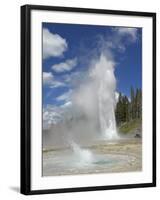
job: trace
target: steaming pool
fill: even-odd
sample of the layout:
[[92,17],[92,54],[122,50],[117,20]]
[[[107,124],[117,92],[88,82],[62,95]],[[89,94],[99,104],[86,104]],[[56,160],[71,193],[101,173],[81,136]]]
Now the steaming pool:
[[101,144],[90,147],[85,148],[81,148],[78,146],[74,145],[73,149],[64,149],[52,150],[43,152],[43,176],[69,175],[80,174],[101,173],[124,172],[135,171],[139,171],[142,169],[141,146],[141,142],[137,140],[132,140],[134,141],[106,144]]

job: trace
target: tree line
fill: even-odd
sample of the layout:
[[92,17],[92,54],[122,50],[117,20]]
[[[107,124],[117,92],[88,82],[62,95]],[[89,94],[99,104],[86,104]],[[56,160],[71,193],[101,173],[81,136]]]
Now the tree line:
[[131,86],[130,93],[130,97],[129,99],[126,95],[122,95],[122,93],[119,93],[118,101],[116,105],[115,114],[117,125],[119,125],[125,122],[128,122],[137,119],[141,119],[142,117],[142,90],[138,88],[136,89],[135,89],[132,87]]

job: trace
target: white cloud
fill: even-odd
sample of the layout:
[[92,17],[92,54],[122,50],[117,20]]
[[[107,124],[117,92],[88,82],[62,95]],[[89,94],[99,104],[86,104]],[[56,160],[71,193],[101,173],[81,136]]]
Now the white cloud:
[[84,83],[87,78],[88,80],[88,71],[76,71],[74,72],[73,72],[69,74],[65,74],[63,77],[63,81],[68,85],[72,87],[76,87],[79,86],[83,81]]
[[43,109],[43,129],[48,129],[52,124],[56,124],[57,122],[61,120],[61,113],[59,109],[55,106],[48,105],[44,108]]
[[124,27],[117,27],[112,29],[113,33],[112,37],[111,39],[107,41],[108,45],[109,48],[113,49],[117,49],[122,52],[123,52],[127,49],[126,48],[128,45],[137,41],[138,36],[137,32],[138,30],[137,28],[133,28],[129,27],[130,28]]
[[50,72],[43,72],[43,83],[44,85],[48,85],[52,83],[54,79],[53,74]]
[[117,33],[119,36],[123,37],[128,36],[129,37],[131,42],[132,42],[136,41],[137,37],[137,28],[133,28],[129,27],[131,28],[124,27],[120,27],[118,28],[114,28],[114,29]]
[[73,102],[69,101],[60,106],[62,108],[67,108],[72,106],[72,103]]
[[56,100],[61,101],[66,101],[70,100],[71,94],[72,94],[72,90],[70,89],[69,91],[57,97]]
[[53,65],[52,68],[55,72],[60,72],[69,71],[73,69],[77,64],[77,58],[73,58],[75,59],[69,59],[64,62],[62,62],[58,64]]
[[55,80],[55,79],[52,73],[50,72],[43,72],[43,85],[46,85],[50,87],[51,88],[55,88],[65,86],[65,83],[61,82],[62,81]]
[[102,49],[103,52],[106,51],[108,56],[108,52],[112,57],[112,49],[119,50],[117,51],[124,52],[126,50],[127,46],[131,44],[132,43],[136,42],[138,39],[138,28],[124,27],[115,27],[110,30],[112,30],[112,34],[106,37],[100,36],[98,37],[99,41],[98,42],[100,49]]
[[51,57],[58,57],[62,55],[63,55],[64,51],[66,51],[68,46],[68,45],[65,39],[60,36],[61,35],[51,33],[48,29],[44,28],[43,31],[43,59],[45,59]]
[[71,119],[72,117],[72,113],[70,112],[69,111],[72,106],[72,102],[70,101],[66,102],[64,102],[66,103],[60,106],[52,105],[47,105],[44,107],[43,108],[43,129],[48,129],[53,125],[63,121],[66,119]]
[[57,80],[53,81],[51,85],[50,84],[50,88],[54,88],[66,86],[64,85],[66,84],[60,81],[55,81]]

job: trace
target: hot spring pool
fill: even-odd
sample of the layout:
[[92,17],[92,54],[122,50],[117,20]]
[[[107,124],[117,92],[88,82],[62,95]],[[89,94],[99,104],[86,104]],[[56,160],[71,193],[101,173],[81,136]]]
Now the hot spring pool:
[[94,150],[84,149],[82,149],[78,147],[74,147],[75,149],[58,150],[50,151],[43,153],[43,176],[69,175],[80,174],[101,173],[123,172],[124,171],[134,171],[141,170],[141,166],[137,168],[134,167],[137,165],[137,157],[133,154],[127,154],[127,155],[120,152],[114,153],[106,153],[108,154],[98,152]]

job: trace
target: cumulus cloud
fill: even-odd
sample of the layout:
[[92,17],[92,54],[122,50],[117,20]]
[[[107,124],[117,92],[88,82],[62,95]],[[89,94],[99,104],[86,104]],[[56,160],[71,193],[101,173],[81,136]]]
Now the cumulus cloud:
[[117,27],[112,29],[113,33],[112,37],[111,39],[107,41],[108,45],[111,45],[107,47],[110,47],[112,49],[116,49],[122,52],[123,52],[127,49],[125,48],[132,43],[136,42],[138,38],[138,33],[137,35],[138,30],[137,28],[133,28],[129,27],[131,28],[123,27]]
[[59,107],[63,108],[67,108],[72,106],[72,102],[70,101],[68,101]]
[[73,88],[75,88],[81,84],[81,83],[86,81],[87,78],[88,80],[88,73],[90,72],[86,71],[82,70],[83,71],[75,71],[69,74],[64,74],[63,77],[63,81],[69,86]]
[[43,31],[43,59],[45,59],[51,57],[58,57],[63,55],[63,54],[67,49],[68,45],[66,40],[59,35],[57,34],[51,33],[48,29],[44,28]]
[[73,117],[70,115],[72,114],[68,112],[71,106],[72,106],[72,102],[71,101],[67,101],[69,102],[66,102],[62,105],[61,106],[51,105],[49,104],[44,107],[43,108],[43,129],[48,129],[53,125],[58,124],[58,123],[63,121],[67,119]]
[[45,105],[47,106],[43,107],[43,129],[47,129],[54,124],[56,124],[61,121],[62,121],[63,112],[64,112],[63,110],[56,106],[52,105]]
[[115,30],[119,36],[123,37],[127,36],[130,37],[130,41],[132,42],[136,41],[137,37],[137,28],[133,28],[129,27],[130,28],[124,27],[120,27],[118,28],[114,28],[114,32]]
[[43,72],[43,83],[44,85],[48,85],[52,83],[54,79],[54,77],[52,73],[50,72]]
[[50,84],[50,88],[55,88],[62,87],[66,86],[65,83],[64,83],[60,81],[55,81],[57,80],[53,81],[51,85]]
[[112,50],[115,50],[123,53],[130,44],[135,43],[138,39],[138,28],[124,27],[115,27],[111,29],[111,34],[106,36],[100,35],[97,36],[97,44],[99,49],[104,52],[107,51],[107,56],[109,53],[111,57],[114,56]]
[[60,72],[69,71],[73,69],[77,64],[77,58],[73,58],[75,59],[69,59],[64,62],[62,62],[58,64],[53,65],[52,68],[54,71],[59,73]]
[[70,100],[72,92],[71,88],[68,92],[64,93],[56,98],[57,101],[66,101]]
[[64,83],[60,81],[56,80],[51,72],[43,72],[43,85],[46,86],[50,87],[51,88],[55,88],[63,86],[65,86],[65,83]]

